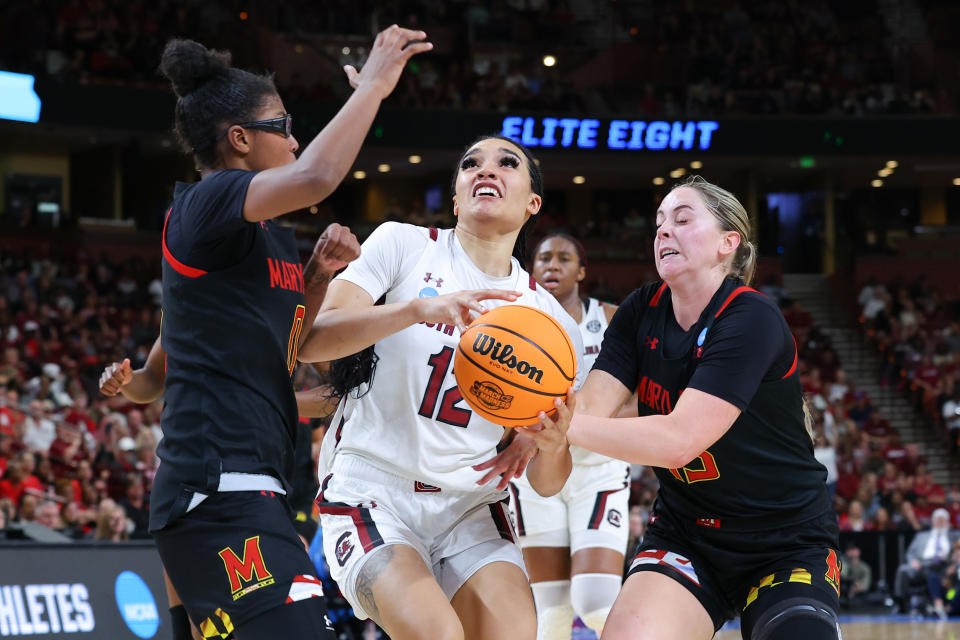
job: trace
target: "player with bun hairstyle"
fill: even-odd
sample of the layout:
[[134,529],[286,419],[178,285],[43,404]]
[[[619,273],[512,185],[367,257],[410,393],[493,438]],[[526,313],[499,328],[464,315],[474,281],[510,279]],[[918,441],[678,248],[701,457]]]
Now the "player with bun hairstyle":
[[336,188],[353,162],[382,100],[390,94],[411,55],[431,49],[424,33],[393,26],[379,34],[363,70],[344,69],[356,90],[332,120],[297,158],[298,142],[292,134],[292,122],[270,78],[231,67],[229,53],[214,52],[191,40],[170,40],[163,53],[160,68],[176,92],[175,129],[183,148],[193,156],[202,180],[190,185],[178,183],[163,228],[163,321],[160,338],[166,365],[160,461],[152,492],[150,527],[166,570],[189,615],[204,637],[332,637],[319,580],[292,524],[286,495],[290,490],[297,412],[291,380],[299,345],[304,341],[333,274],[359,255],[359,245],[350,230],[333,223],[322,233],[305,268],[301,267],[292,229],[275,224],[272,219],[321,201]]
[[[534,492],[524,476],[510,484],[511,500],[537,609],[539,640],[570,640],[574,614],[598,634],[620,589],[628,532],[629,464],[577,447],[571,447],[573,470],[562,492],[545,498]],[[577,323],[584,346],[583,359],[588,371],[597,357],[604,332],[618,307],[580,296],[580,284],[586,276],[586,254],[581,242],[566,233],[553,232],[541,239],[534,251],[532,272],[538,283],[553,294]]]
[[[581,351],[575,323],[555,300],[522,268],[523,233],[540,209],[543,190],[541,173],[529,151],[510,139],[494,136],[475,141],[463,153],[454,182],[455,229],[441,230],[391,222],[380,225],[363,244],[361,256],[334,280],[300,356],[304,361],[335,360],[374,347],[363,359],[344,360],[345,377],[334,368],[332,381],[360,385],[346,393],[322,445],[319,504],[326,556],[335,580],[359,617],[370,617],[395,639],[507,638],[533,640],[537,634],[535,609],[503,488],[534,452],[526,472],[532,486],[546,496],[560,491],[572,466],[565,431],[572,410],[557,398],[555,420],[540,412],[540,423],[529,428],[506,429],[473,413],[461,398],[452,370],[453,355],[465,326],[486,307],[516,303],[536,307],[558,319]],[[502,469],[505,477],[497,487],[485,484]],[[515,436],[498,461],[495,450]],[[501,464],[503,456],[520,463]]]
[[[797,350],[790,331],[776,304],[749,286],[756,266],[748,214],[733,194],[694,175],[668,192],[656,213],[655,262],[662,281],[637,289],[621,304],[604,336],[601,353],[577,397],[577,412],[567,433],[570,443],[633,463],[653,466],[661,484],[649,528],[603,631],[603,639],[672,638],[708,640],[729,619],[740,616],[742,637],[749,640],[839,639],[838,609],[839,575],[837,520],[827,493],[825,468],[814,458],[812,439],[806,430],[802,391],[796,370]],[[640,418],[611,418],[636,388]]]

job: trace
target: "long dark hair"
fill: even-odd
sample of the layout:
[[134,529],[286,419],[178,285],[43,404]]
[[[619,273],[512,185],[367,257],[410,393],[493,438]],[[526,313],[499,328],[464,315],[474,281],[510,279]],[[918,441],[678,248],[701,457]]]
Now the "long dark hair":
[[[505,141],[521,150],[526,159],[531,186],[531,191],[542,198],[544,193],[543,182],[543,175],[537,160],[525,146],[515,140],[499,134],[482,135],[475,139],[464,148],[453,174],[451,185],[451,192],[455,195],[456,182],[464,155],[477,144],[485,140],[494,139]],[[515,242],[512,254],[521,264],[526,264],[528,237],[536,223],[536,216],[530,216],[522,226]]]
[[[370,383],[375,372],[378,358],[374,350],[375,345],[371,345],[360,351],[331,362],[329,374],[330,397],[342,398],[350,391],[365,383]],[[374,304],[379,305],[384,304],[386,296],[382,295]]]
[[278,94],[272,76],[255,74],[231,66],[230,52],[211,50],[199,43],[186,39],[171,39],[166,45],[161,58],[160,72],[169,79],[178,99],[175,110],[175,133],[184,151],[194,155],[198,166],[208,168],[215,166],[218,161],[215,140],[225,126],[255,120],[257,112],[264,107],[268,99]]

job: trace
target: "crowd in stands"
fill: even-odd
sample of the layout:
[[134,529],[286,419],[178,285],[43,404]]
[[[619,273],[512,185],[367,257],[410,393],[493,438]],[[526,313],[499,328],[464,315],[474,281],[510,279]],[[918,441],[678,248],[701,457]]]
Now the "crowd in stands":
[[915,404],[937,426],[953,453],[960,450],[960,296],[957,291],[947,292],[934,288],[924,276],[909,284],[898,282],[882,283],[872,280],[865,283],[858,295],[861,322],[870,340],[883,356],[882,384],[890,385],[908,394]]
[[[226,0],[210,3],[180,0],[153,3],[140,0],[13,0],[0,17],[0,67],[73,81],[133,83],[163,87],[155,70],[166,38],[184,35],[233,52],[240,66],[262,67],[267,48],[306,46],[329,60],[333,71],[343,64],[362,64],[367,49],[355,43],[371,38],[374,27],[396,23],[426,29],[439,45],[433,54],[412,64],[396,94],[395,103],[437,109],[588,111],[595,114],[629,114],[654,120],[753,114],[808,114],[855,115],[951,112],[956,88],[931,76],[927,59],[918,58],[915,45],[893,32],[895,17],[886,15],[877,0],[844,3],[781,1],[709,3],[592,2],[585,0],[468,0],[389,3],[361,0],[275,2]],[[290,100],[324,101],[342,97],[347,88],[338,73],[325,78],[284,77],[281,88]],[[557,66],[544,67],[541,55],[555,54]],[[925,43],[928,52],[939,45],[935,38]],[[937,12],[929,8],[926,20],[936,20]]]
[[136,259],[118,266],[80,254],[76,261],[37,259],[0,252],[0,522],[35,522],[75,539],[119,540],[148,537],[148,496],[157,464],[155,452],[160,435],[160,403],[137,407],[120,398],[108,398],[98,393],[97,382],[105,364],[129,356],[136,367],[142,365],[159,331],[159,273]]

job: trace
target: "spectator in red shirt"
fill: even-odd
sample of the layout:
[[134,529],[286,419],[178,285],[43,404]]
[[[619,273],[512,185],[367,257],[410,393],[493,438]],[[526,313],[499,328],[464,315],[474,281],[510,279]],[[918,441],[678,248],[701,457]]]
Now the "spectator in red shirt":
[[920,465],[917,469],[916,479],[914,487],[914,491],[918,496],[922,495],[926,497],[932,505],[938,506],[943,504],[946,498],[945,491],[943,487],[935,482],[934,478],[932,473],[928,471],[926,465]]
[[900,436],[897,432],[892,431],[888,442],[882,453],[883,457],[897,469],[904,470],[909,466],[909,451],[902,443]]
[[891,493],[897,489],[898,485],[898,470],[896,465],[892,462],[888,461],[885,466],[883,475],[878,480],[878,488],[881,495],[888,498]]
[[927,394],[933,393],[937,386],[941,375],[940,368],[934,365],[930,355],[924,355],[920,363],[914,371],[914,382]]
[[839,529],[842,531],[862,531],[869,530],[870,526],[865,518],[862,504],[857,500],[852,500],[849,504],[847,513],[841,515],[839,521]]
[[32,473],[34,465],[32,454],[24,452],[17,459],[9,461],[3,480],[0,480],[0,498],[10,498],[16,505],[20,502],[23,496],[29,492],[36,495],[44,493],[44,488],[40,482]]
[[885,448],[895,432],[892,428],[888,420],[871,413],[870,417],[863,422],[861,427],[863,432],[867,434],[872,442],[879,446],[881,450]]
[[881,531],[892,531],[895,527],[886,508],[882,507],[877,510],[877,511],[874,517],[873,522],[872,530]]
[[57,437],[51,445],[49,452],[50,460],[55,473],[59,477],[75,474],[79,463],[88,456],[84,447],[83,434],[77,426],[69,423],[62,423],[57,426]]
[[81,426],[92,434],[96,432],[96,423],[90,416],[88,406],[88,398],[85,393],[79,392],[72,395],[73,405],[63,420],[68,423]]

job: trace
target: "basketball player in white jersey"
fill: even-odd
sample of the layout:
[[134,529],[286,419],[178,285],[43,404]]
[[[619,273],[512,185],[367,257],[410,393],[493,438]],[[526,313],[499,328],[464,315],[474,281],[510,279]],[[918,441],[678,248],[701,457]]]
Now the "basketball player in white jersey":
[[[599,636],[607,615],[619,592],[628,535],[629,464],[578,447],[571,447],[573,469],[562,491],[550,497],[540,496],[523,476],[510,484],[511,504],[531,582],[538,615],[538,640],[570,640],[574,613]],[[584,347],[584,361],[588,371],[599,353],[604,332],[617,307],[592,298],[581,298],[579,285],[585,277],[586,255],[581,243],[568,234],[552,233],[541,240],[534,251],[532,272],[538,283],[552,293],[578,324]]]
[[580,353],[582,346],[576,324],[552,295],[522,268],[523,230],[540,210],[542,175],[528,151],[508,138],[488,137],[473,143],[462,156],[454,184],[455,229],[437,230],[390,222],[380,225],[362,245],[361,256],[331,283],[313,331],[299,352],[302,361],[323,361],[346,357],[373,345],[374,358],[361,387],[346,393],[322,446],[319,506],[325,553],[333,576],[359,618],[372,617],[394,640],[535,639],[535,608],[507,504],[507,493],[478,483],[484,475],[472,467],[492,457],[505,437],[531,438],[539,450],[527,466],[527,476],[534,489],[548,496],[562,489],[572,464],[564,432],[573,409],[558,399],[556,421],[541,413],[541,422],[533,427],[507,430],[474,414],[461,399],[451,367],[460,335],[473,316],[487,308],[513,303],[539,307],[562,323]]

